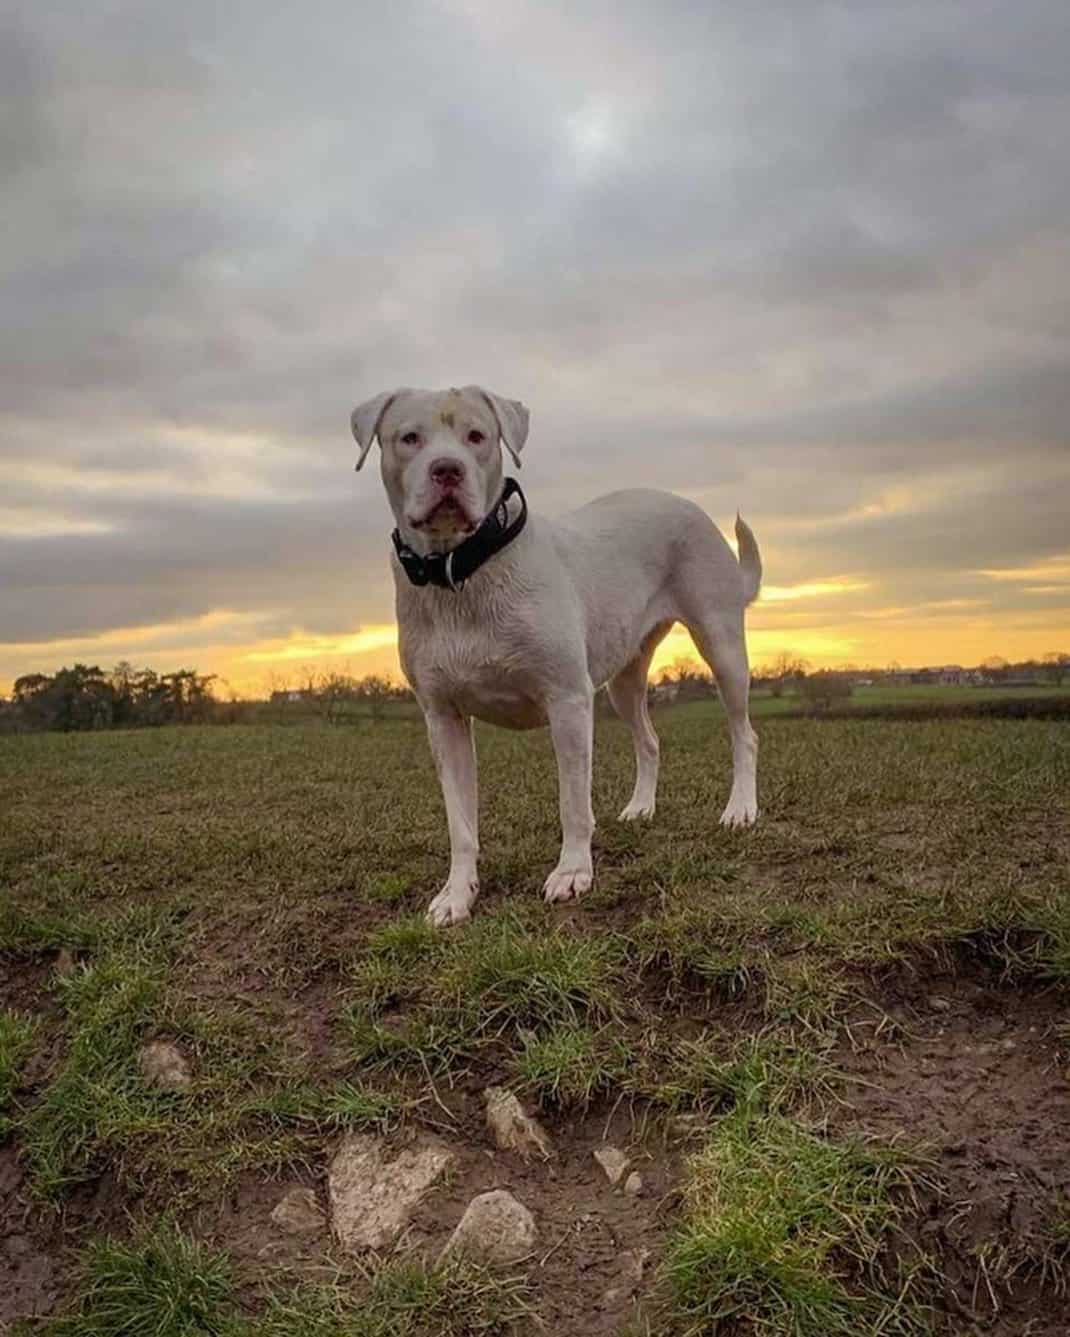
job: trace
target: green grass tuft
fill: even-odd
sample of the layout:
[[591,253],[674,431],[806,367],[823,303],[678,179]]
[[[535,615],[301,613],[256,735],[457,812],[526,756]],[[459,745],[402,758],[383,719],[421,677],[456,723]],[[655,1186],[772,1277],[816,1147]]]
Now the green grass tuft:
[[684,1222],[669,1240],[665,1270],[679,1324],[687,1333],[727,1333],[744,1320],[771,1337],[848,1337],[860,1331],[907,1335],[925,1331],[922,1315],[904,1299],[909,1288],[900,1283],[885,1291],[877,1267],[884,1234],[901,1213],[896,1192],[909,1186],[910,1176],[903,1158],[894,1152],[826,1141],[779,1114],[756,1114],[744,1107],[722,1119],[705,1148],[691,1161]]
[[170,1225],[165,1225],[131,1244],[106,1240],[91,1246],[85,1260],[82,1290],[75,1312],[50,1322],[43,1330],[47,1337],[216,1337],[228,1331],[234,1314],[230,1267],[225,1257],[202,1246]]
[[130,1243],[107,1240],[91,1246],[83,1257],[80,1292],[70,1312],[32,1330],[41,1337],[504,1337],[515,1322],[530,1314],[525,1280],[457,1259],[429,1268],[407,1260],[387,1262],[369,1274],[365,1287],[305,1286],[271,1296],[263,1312],[249,1318],[237,1308],[232,1270],[227,1257],[198,1243],[167,1223]]
[[9,951],[29,955],[38,955],[65,947],[72,950],[90,948],[97,940],[97,931],[86,914],[80,912],[57,910],[48,907],[29,909],[5,901],[0,906],[0,951]]
[[585,1019],[611,1016],[619,1007],[615,984],[621,953],[614,939],[572,936],[552,928],[536,932],[507,917],[480,919],[465,936],[456,938],[434,981],[433,995],[465,1019],[466,1024],[486,1034],[517,1026],[577,1025]]
[[819,1034],[828,1031],[837,1024],[852,996],[840,972],[821,959],[803,955],[781,958],[767,957],[762,974],[766,988],[765,1010],[770,1020],[802,1027]]
[[513,1323],[531,1313],[525,1299],[526,1285],[521,1278],[501,1274],[457,1258],[431,1269],[414,1262],[401,1261],[383,1266],[373,1277],[369,1295],[354,1315],[356,1322],[343,1331],[361,1333],[365,1324],[370,1337],[409,1337],[410,1333],[426,1337],[464,1337],[505,1333]]
[[696,1040],[680,1042],[669,1047],[667,1055],[657,1066],[654,1076],[638,1083],[634,1091],[673,1111],[700,1110],[710,1114],[738,1110],[752,1114],[782,1111],[816,1088],[827,1086],[831,1078],[821,1055],[808,1048],[801,1048],[780,1037],[770,1034],[753,1035],[728,1047],[714,1036],[706,1033]]
[[[475,921],[460,935],[446,935],[428,928],[424,921],[406,920],[377,929],[353,970],[356,997],[343,1016],[357,1060],[370,1066],[442,1070],[470,1058],[482,1048],[525,1031],[581,1027],[586,1020],[606,1020],[620,1013],[619,974],[623,953],[615,938],[572,936],[551,927],[537,932],[511,916]],[[383,1009],[396,1005],[401,1010],[387,1018]]]
[[372,1090],[359,1083],[345,1082],[327,1090],[309,1086],[283,1087],[265,1096],[252,1097],[242,1104],[244,1114],[266,1119],[279,1125],[306,1124],[322,1129],[341,1128],[386,1133],[396,1126],[402,1115],[404,1103],[398,1096]]
[[351,1291],[332,1286],[303,1286],[291,1292],[273,1296],[263,1314],[226,1330],[225,1337],[496,1337],[512,1331],[514,1324],[531,1313],[524,1279],[485,1269],[459,1258],[430,1269],[412,1261],[390,1261],[371,1273],[366,1293],[357,1299]]
[[46,1198],[54,1198],[63,1186],[92,1174],[94,1162],[107,1145],[118,1150],[141,1138],[167,1132],[169,1110],[180,1097],[149,1091],[138,1075],[137,1056],[140,1041],[159,1004],[163,981],[163,966],[160,958],[136,945],[108,952],[87,968],[59,982],[70,1025],[68,1054],[62,1068],[24,1119],[24,1145],[36,1190]]
[[19,1082],[22,1067],[31,1049],[36,1025],[33,1020],[4,1008],[0,1013],[0,1138],[6,1136],[12,1125],[8,1111]]
[[595,1097],[604,1095],[620,1083],[628,1067],[630,1055],[622,1037],[612,1034],[607,1027],[597,1032],[586,1027],[565,1025],[540,1034],[525,1032],[522,1037],[523,1048],[513,1059],[512,1070],[517,1081],[544,1105],[566,1108],[585,1108]]

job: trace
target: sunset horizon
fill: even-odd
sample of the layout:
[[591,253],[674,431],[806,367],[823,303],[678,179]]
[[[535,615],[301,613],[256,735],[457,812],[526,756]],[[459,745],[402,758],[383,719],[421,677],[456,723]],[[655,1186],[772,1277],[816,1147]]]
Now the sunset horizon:
[[[974,668],[995,657],[1014,663],[1068,652],[1070,628],[1008,619],[1014,629],[990,622],[981,599],[935,600],[919,607],[912,621],[900,609],[876,604],[841,622],[826,620],[822,613],[830,600],[872,593],[866,582],[835,577],[803,586],[767,585],[748,615],[751,668],[757,676],[782,654],[805,661],[810,670],[959,667]],[[378,675],[399,683],[405,681],[397,655],[397,627],[392,621],[368,625],[337,635],[295,633],[286,638],[255,638],[255,620],[227,610],[215,610],[191,625],[153,626],[20,648],[6,660],[8,679],[0,678],[0,696],[11,696],[15,681],[26,673],[52,674],[79,661],[108,671],[123,661],[161,674],[185,668],[216,679],[223,690],[241,698],[260,699],[274,691],[299,688],[312,677],[339,673],[356,678]],[[706,671],[686,628],[678,623],[658,648],[650,670],[653,679],[683,661]],[[785,606],[801,605],[798,617],[784,618]],[[1008,580],[1008,572],[985,573],[989,579]],[[1032,571],[1020,574],[1022,583],[1037,577]]]

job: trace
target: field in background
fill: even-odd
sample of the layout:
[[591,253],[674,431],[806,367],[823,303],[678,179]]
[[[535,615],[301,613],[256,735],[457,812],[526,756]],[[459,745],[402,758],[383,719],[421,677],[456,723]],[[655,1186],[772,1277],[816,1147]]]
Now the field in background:
[[[751,691],[751,713],[757,719],[773,715],[791,716],[818,713],[837,716],[873,710],[902,711],[905,717],[935,706],[941,713],[969,715],[982,703],[1004,703],[1010,708],[1019,708],[1024,703],[1061,707],[1070,719],[1070,682],[1060,686],[1031,684],[1026,687],[929,685],[855,687],[849,697],[834,702],[829,710],[817,712],[792,686],[777,696],[764,686]],[[422,721],[418,705],[410,698],[379,703],[344,702],[332,718],[338,726],[371,722]],[[238,717],[249,723],[305,724],[323,720],[323,710],[313,702],[299,701],[291,704],[243,703]],[[694,709],[721,714],[720,700],[711,684],[708,697],[686,703]],[[607,697],[599,696],[599,708],[605,717],[613,714]]]
[[[1070,707],[1070,683],[1059,686],[1030,685],[1026,687],[931,685],[883,686],[856,686],[848,699],[835,703],[837,712],[878,707],[904,707],[908,710],[933,704],[946,708],[962,708],[967,711],[978,702],[1037,700],[1067,702]],[[752,710],[755,717],[797,711],[805,706],[795,693],[775,697],[767,691],[758,691],[753,694]]]
[[[28,1332],[295,1337],[513,1332],[795,1334],[1064,1334],[1070,1260],[1070,726],[1046,720],[787,720],[760,718],[762,822],[751,833],[726,834],[715,823],[728,792],[729,756],[718,705],[703,702],[657,712],[664,761],[657,817],[644,827],[614,822],[632,787],[631,743],[619,723],[599,721],[595,776],[597,888],[579,904],[550,911],[537,895],[558,843],[555,769],[547,737],[479,730],[483,891],[473,924],[445,935],[428,932],[420,914],[446,869],[446,826],[420,723],[408,716],[333,728],[195,728],[5,738],[0,748],[0,1324],[36,1315]],[[418,1210],[405,1249],[379,1262],[343,1256],[324,1230],[297,1238],[280,1233],[269,1212],[292,1184],[323,1191],[327,1163],[344,1130],[357,1128],[400,1142],[434,1133],[457,1153],[457,1173]],[[490,1187],[508,1187],[533,1210],[541,1233],[533,1256],[505,1273],[433,1261],[471,1196]],[[547,1166],[491,1148],[481,1094],[492,1083],[513,1087],[544,1122],[557,1152]],[[188,1092],[159,1093],[140,1078],[136,1055],[149,1038],[176,1043],[192,1066]],[[604,1138],[628,1150],[645,1186],[634,1199],[609,1186],[590,1155]]]

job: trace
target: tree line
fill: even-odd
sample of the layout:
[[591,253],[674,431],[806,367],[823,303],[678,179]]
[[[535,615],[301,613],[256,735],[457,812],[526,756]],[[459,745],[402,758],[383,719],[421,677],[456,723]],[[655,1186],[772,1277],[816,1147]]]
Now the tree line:
[[12,699],[3,705],[5,723],[19,728],[66,731],[208,722],[219,704],[213,694],[214,675],[203,675],[186,668],[163,674],[122,662],[108,672],[98,666],[78,663],[52,674],[30,673],[15,680]]
[[[122,661],[109,671],[79,663],[53,674],[31,673],[16,679],[11,700],[0,699],[0,730],[83,730],[189,724],[283,721],[317,718],[330,725],[412,714],[415,702],[410,690],[376,674],[360,678],[347,673],[303,671],[298,686],[275,684],[267,700],[220,699],[218,677],[186,668],[163,674]],[[851,696],[856,686],[939,681],[949,670],[932,669],[904,671],[896,664],[883,669],[849,667],[810,673],[806,660],[787,651],[752,675],[754,690],[801,698],[811,710],[826,710]],[[1070,678],[1070,654],[1052,651],[1041,659],[1012,663],[994,656],[974,670],[956,670],[968,683],[1021,685],[1048,683],[1058,686]],[[709,672],[692,660],[679,660],[650,688],[653,699],[688,700],[712,695],[717,691]]]
[[112,669],[78,663],[52,674],[30,673],[15,680],[11,700],[0,699],[0,729],[7,731],[72,731],[150,727],[179,724],[222,724],[316,717],[334,725],[349,719],[380,719],[390,705],[412,701],[410,692],[377,675],[359,679],[343,673],[304,674],[300,688],[272,690],[269,700],[238,700],[231,695],[220,697],[221,679],[186,667],[164,674],[122,661]]
[[[974,669],[951,666],[905,670],[895,663],[881,668],[846,665],[840,668],[813,670],[807,660],[790,651],[783,651],[771,661],[754,669],[751,680],[752,690],[776,697],[790,696],[798,698],[812,711],[825,711],[851,697],[856,687],[946,684],[958,686],[1061,686],[1070,680],[1070,652],[1052,651],[1039,658],[1012,662],[1000,656],[990,656]],[[658,683],[652,687],[652,696],[675,700],[697,699],[716,694],[715,682],[706,668],[693,660],[679,660],[661,674]]]

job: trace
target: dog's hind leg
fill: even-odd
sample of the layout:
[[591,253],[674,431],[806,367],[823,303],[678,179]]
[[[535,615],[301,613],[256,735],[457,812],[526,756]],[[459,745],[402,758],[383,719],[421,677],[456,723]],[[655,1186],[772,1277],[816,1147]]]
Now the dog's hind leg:
[[729,827],[745,826],[754,822],[758,815],[757,790],[757,763],[758,739],[750,723],[748,708],[750,675],[745,641],[742,611],[717,613],[687,623],[698,650],[714,674],[728,719],[733,757],[733,781],[729,799],[720,820],[722,825]]
[[630,821],[654,815],[659,762],[659,741],[650,719],[647,702],[647,681],[650,664],[657,646],[671,627],[672,623],[664,623],[655,628],[645,640],[638,656],[608,683],[608,693],[614,709],[631,730],[636,755],[636,779],[632,797],[619,815],[620,821]]

